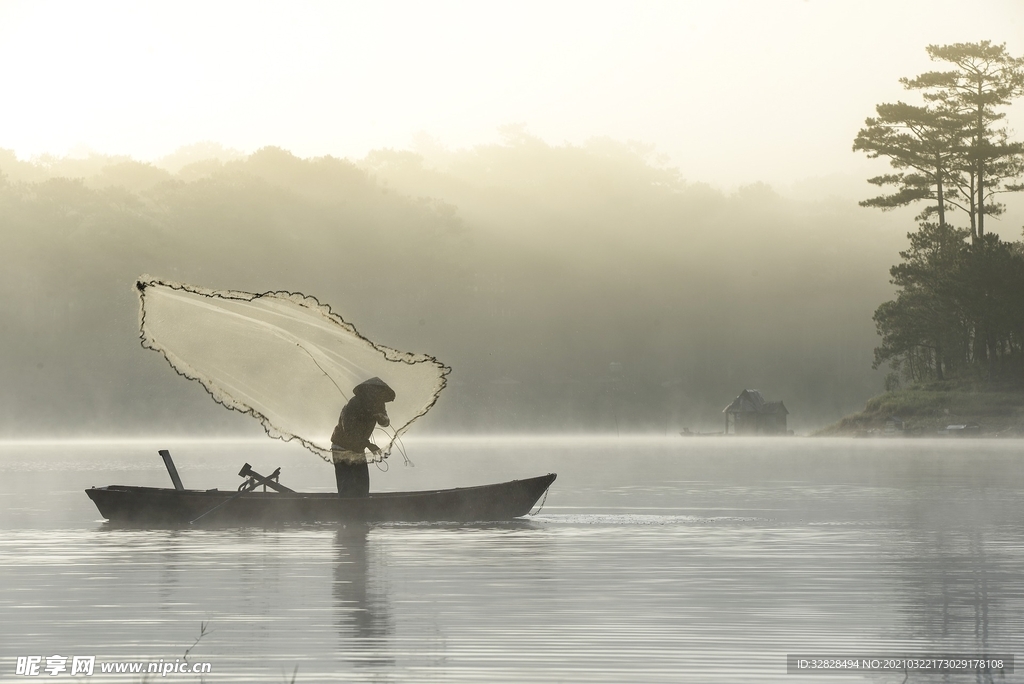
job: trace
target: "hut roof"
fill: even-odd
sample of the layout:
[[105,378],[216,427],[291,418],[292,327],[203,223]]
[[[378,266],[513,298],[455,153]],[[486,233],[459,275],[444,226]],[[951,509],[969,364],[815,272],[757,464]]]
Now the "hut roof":
[[723,409],[723,413],[734,413],[789,414],[782,401],[766,401],[759,390],[745,389],[730,405]]

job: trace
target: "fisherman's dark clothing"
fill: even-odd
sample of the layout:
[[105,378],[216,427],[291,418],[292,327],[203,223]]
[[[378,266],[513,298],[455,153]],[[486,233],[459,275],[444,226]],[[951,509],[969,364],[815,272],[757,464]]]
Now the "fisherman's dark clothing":
[[362,463],[347,463],[337,459],[334,464],[339,497],[346,498],[367,497],[369,493],[369,473],[368,466],[364,455]]
[[365,449],[378,450],[370,439],[377,424],[388,425],[389,421],[384,404],[395,399],[395,392],[379,378],[372,378],[354,388],[352,398],[342,409],[337,426],[332,434],[332,450],[339,496],[344,497],[367,497],[369,492],[369,472],[365,454]]

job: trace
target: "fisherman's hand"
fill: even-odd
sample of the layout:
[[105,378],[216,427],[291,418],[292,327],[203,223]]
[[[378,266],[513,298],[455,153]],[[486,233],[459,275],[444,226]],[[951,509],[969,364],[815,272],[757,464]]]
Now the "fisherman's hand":
[[375,455],[380,455],[381,453],[381,449],[377,445],[371,444],[369,446],[370,451]]

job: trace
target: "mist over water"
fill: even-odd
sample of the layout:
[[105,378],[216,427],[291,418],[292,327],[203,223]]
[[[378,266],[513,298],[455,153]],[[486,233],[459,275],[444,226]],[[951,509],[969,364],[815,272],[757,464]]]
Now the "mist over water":
[[[212,681],[282,681],[298,666],[297,681],[349,680],[600,681],[786,681],[786,653],[849,654],[1012,653],[1022,629],[1024,515],[1017,503],[1023,482],[1017,445],[1009,441],[612,438],[408,439],[411,469],[393,457],[390,472],[371,471],[372,490],[407,490],[475,484],[553,472],[559,474],[539,514],[513,523],[469,525],[290,526],[281,528],[144,530],[112,527],[99,519],[83,488],[111,483],[168,486],[156,448],[170,447],[186,487],[234,489],[243,459],[263,473],[282,465],[282,482],[302,491],[328,491],[334,486],[331,468],[297,447],[268,441],[235,443],[0,444],[0,582],[6,588],[0,596],[0,665],[9,675],[17,655],[85,654],[104,660],[176,659],[195,641],[202,620],[211,627],[189,658],[213,663]],[[899,675],[843,676],[842,681],[903,681]],[[943,681],[977,681],[972,674]]]

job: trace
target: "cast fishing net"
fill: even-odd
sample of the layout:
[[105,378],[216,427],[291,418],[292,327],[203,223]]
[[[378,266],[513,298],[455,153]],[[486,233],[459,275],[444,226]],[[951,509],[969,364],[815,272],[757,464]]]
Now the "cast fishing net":
[[395,391],[396,399],[387,405],[392,427],[378,430],[373,439],[386,456],[410,425],[429,410],[436,401],[450,369],[431,356],[403,352],[374,343],[316,299],[299,293],[275,292],[256,294],[234,291],[213,291],[143,276],[135,283],[141,300],[141,337],[143,346],[161,353],[178,374],[200,383],[214,400],[226,407],[258,418],[269,436],[287,441],[295,440],[329,462],[331,454],[331,435],[343,406],[351,398],[353,386],[373,377],[379,377]]

